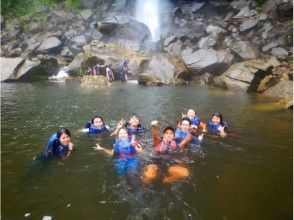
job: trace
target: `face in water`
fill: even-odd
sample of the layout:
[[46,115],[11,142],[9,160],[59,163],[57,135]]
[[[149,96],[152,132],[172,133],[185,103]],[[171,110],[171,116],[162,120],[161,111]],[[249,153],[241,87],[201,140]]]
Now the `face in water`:
[[65,146],[68,145],[69,145],[70,140],[70,136],[66,135],[68,134],[63,133],[63,135],[62,133],[59,139],[60,143]]
[[98,128],[103,126],[103,122],[101,118],[95,118],[93,122],[94,127]]
[[190,119],[193,119],[196,115],[195,111],[193,109],[189,109],[187,113],[187,117]]
[[123,141],[129,140],[128,139],[128,134],[126,130],[124,129],[120,129],[118,134],[118,138]]
[[129,121],[130,125],[134,127],[137,127],[139,125],[140,121],[138,117],[134,115],[134,116],[131,117]]
[[163,139],[170,142],[171,141],[174,139],[174,132],[171,130],[166,130],[163,135]]
[[213,116],[212,118],[212,122],[215,124],[219,124],[220,122],[220,118],[216,116]]
[[190,127],[190,125],[189,121],[185,120],[182,121],[180,126],[183,131],[188,131]]

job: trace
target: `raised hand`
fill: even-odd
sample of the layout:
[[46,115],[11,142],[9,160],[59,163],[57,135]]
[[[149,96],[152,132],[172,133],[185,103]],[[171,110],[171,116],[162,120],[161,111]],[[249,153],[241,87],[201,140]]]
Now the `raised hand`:
[[151,126],[158,126],[158,121],[156,120],[154,120],[151,122]]
[[103,150],[105,148],[103,148],[98,144],[95,145],[97,146],[92,148],[96,151]]

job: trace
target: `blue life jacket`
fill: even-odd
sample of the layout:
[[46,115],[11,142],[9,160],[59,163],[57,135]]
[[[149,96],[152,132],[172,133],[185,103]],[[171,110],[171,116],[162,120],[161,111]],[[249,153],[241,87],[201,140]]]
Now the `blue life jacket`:
[[193,118],[189,120],[191,120],[191,124],[194,125],[196,125],[198,127],[199,126],[201,121],[200,118],[196,117]]
[[227,123],[223,122],[224,124],[223,126],[220,124],[216,124],[212,122],[209,122],[208,126],[208,130],[214,134],[219,134],[220,132],[219,128],[225,126],[224,127],[225,131],[226,130],[228,126],[227,127]]
[[117,139],[116,138],[113,146],[114,154],[114,158],[118,159],[119,158],[131,158],[135,156],[136,154],[136,150],[134,146],[133,146],[129,140],[123,141]]
[[[176,128],[175,133],[175,139],[177,143],[178,144],[182,142],[186,137],[189,133],[188,131],[184,131],[180,128]],[[191,144],[201,144],[202,141],[198,140],[198,138],[197,137],[193,135],[192,139],[190,143]]]
[[130,124],[127,124],[126,127],[128,131],[128,135],[130,136],[134,135],[137,136],[142,134],[145,130],[141,124],[139,124],[137,128],[133,129],[128,125]]
[[98,128],[94,127],[94,126],[91,122],[90,120],[86,125],[86,126],[84,127],[89,129],[88,133],[91,134],[96,134],[106,132],[108,132],[108,130],[106,126],[104,125],[100,128]]
[[50,136],[47,143],[45,147],[45,155],[48,156],[52,156],[54,155],[59,156],[66,155],[68,153],[69,149],[70,148],[66,145],[62,145],[57,137],[57,133],[54,133],[54,134]]

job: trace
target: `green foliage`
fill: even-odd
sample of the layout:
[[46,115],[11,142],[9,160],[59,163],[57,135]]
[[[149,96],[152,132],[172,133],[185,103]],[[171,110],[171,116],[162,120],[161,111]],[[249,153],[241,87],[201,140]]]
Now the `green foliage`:
[[66,7],[67,6],[70,8],[75,9],[79,9],[81,6],[79,0],[65,0]]
[[80,67],[77,73],[77,77],[78,76],[81,78],[85,75],[84,70]]

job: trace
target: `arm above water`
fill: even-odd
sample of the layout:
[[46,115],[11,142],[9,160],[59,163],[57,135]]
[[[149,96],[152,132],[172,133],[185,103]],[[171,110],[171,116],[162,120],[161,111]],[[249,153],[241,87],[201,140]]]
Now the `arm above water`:
[[112,156],[114,152],[112,148],[112,150],[101,147],[99,144],[97,144],[95,145],[97,146],[92,148],[96,151],[102,151],[107,154],[111,156]]
[[126,121],[123,119],[121,119],[118,123],[115,131],[110,134],[110,136],[114,136],[118,134],[119,129],[122,128]]
[[155,146],[159,144],[161,142],[161,138],[159,134],[158,123],[159,122],[155,120],[151,122],[152,129],[153,141],[153,142]]

